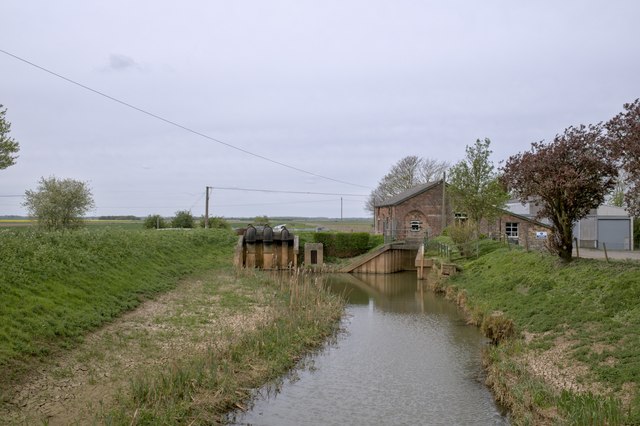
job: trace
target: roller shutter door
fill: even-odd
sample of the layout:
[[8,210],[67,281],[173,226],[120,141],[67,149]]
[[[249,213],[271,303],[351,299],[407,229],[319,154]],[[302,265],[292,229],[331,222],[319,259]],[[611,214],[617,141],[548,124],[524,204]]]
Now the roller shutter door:
[[598,248],[602,249],[603,247],[602,243],[606,244],[607,249],[616,250],[629,250],[630,234],[630,223],[629,219],[598,219]]

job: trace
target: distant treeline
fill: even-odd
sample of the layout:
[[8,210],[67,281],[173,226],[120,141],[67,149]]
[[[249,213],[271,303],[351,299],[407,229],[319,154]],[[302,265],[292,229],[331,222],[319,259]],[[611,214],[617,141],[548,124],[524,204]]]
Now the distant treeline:
[[100,216],[95,219],[102,220],[142,220],[142,218],[132,215],[126,215],[122,216]]

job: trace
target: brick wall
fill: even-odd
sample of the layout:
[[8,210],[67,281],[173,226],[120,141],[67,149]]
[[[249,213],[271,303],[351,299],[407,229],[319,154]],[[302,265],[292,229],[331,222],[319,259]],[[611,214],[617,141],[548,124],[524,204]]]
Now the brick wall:
[[[442,183],[425,191],[394,206],[386,206],[376,208],[376,215],[375,232],[379,234],[383,233],[385,220],[387,225],[387,233],[389,233],[389,227],[395,230],[396,239],[400,240],[409,239],[422,239],[426,236],[436,236],[442,234]],[[453,216],[449,202],[446,202],[446,208],[447,226],[451,221]],[[421,222],[419,231],[411,231],[411,220],[416,220]]]

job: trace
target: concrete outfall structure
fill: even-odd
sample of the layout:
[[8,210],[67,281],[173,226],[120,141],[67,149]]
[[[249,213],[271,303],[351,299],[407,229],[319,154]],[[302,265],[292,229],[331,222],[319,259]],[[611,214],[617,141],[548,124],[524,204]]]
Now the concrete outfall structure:
[[278,231],[274,231],[269,225],[257,226],[249,225],[238,238],[234,258],[234,265],[239,268],[245,267],[250,269],[257,268],[265,270],[297,268],[298,247],[299,243],[298,237],[291,234],[283,225]]

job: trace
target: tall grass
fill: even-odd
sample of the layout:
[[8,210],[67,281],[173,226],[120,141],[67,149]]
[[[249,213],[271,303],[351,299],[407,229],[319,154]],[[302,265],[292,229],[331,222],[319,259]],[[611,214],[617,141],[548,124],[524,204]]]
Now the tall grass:
[[229,341],[228,345],[213,345],[207,350],[174,363],[167,369],[160,371],[143,370],[141,374],[131,380],[129,388],[120,395],[119,406],[102,415],[101,421],[111,424],[133,424],[144,425],[167,424],[211,424],[225,421],[227,412],[234,408],[243,407],[251,393],[251,389],[280,377],[295,365],[306,352],[323,344],[327,337],[335,333],[343,308],[343,301],[326,291],[317,277],[297,271],[291,275],[244,272],[237,278],[241,285],[252,288],[257,285],[268,288],[270,314],[255,330],[227,336]]
[[235,237],[229,231],[130,231],[116,228],[68,233],[52,232],[1,230],[0,238],[0,384],[19,376],[35,361],[61,349],[75,345],[86,332],[136,306],[142,301],[174,286],[179,277],[189,273],[227,264],[231,258]]

